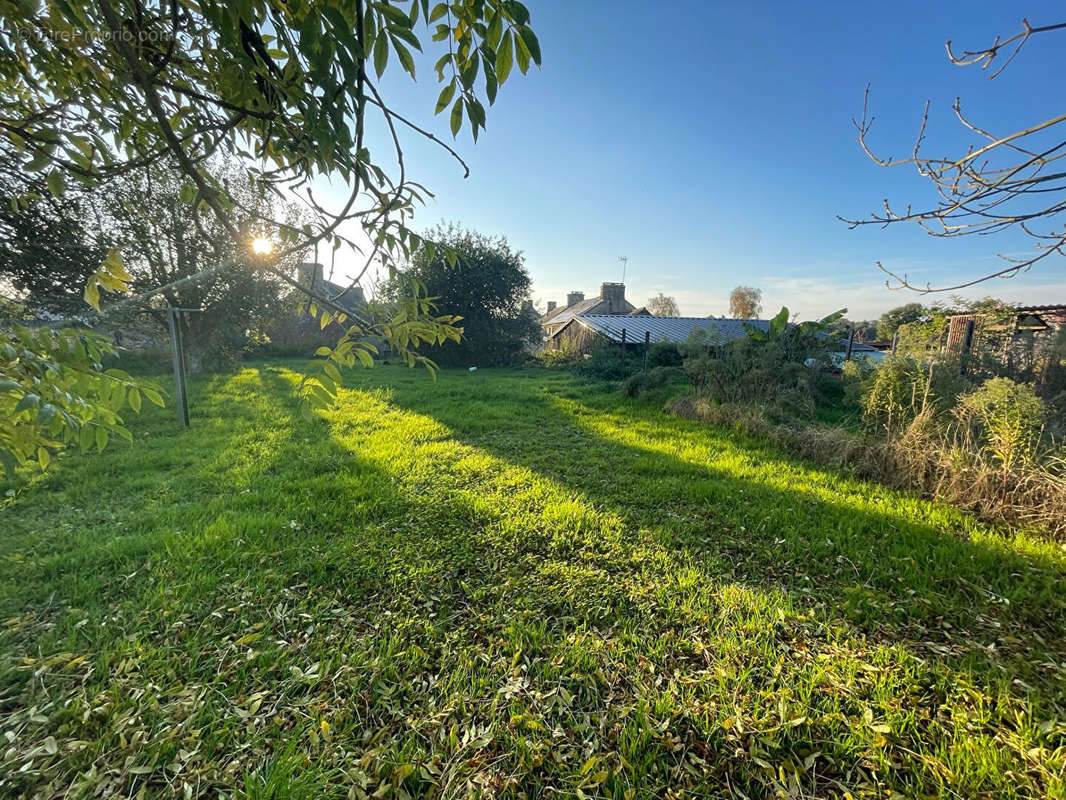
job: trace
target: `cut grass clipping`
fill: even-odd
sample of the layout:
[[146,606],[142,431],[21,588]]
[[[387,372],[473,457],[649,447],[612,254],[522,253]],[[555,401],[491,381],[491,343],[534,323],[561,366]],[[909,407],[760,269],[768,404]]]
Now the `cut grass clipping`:
[[191,431],[176,433],[170,408],[133,421],[136,442],[86,457],[74,454],[0,508],[0,795],[7,797],[179,797],[302,798],[480,796],[653,798],[670,796],[1063,797],[1066,760],[1064,549],[977,523],[959,512],[797,461],[737,433],[682,419],[550,371],[445,373],[435,383],[419,372],[391,366],[355,374],[336,409],[303,420],[292,401],[296,373],[277,363],[193,384]]

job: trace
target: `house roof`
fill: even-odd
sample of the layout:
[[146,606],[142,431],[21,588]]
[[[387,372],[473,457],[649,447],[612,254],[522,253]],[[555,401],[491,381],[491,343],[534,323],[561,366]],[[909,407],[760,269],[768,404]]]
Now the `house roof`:
[[[578,315],[593,315],[601,304],[606,305],[607,301],[604,297],[596,296],[563,308],[557,308],[540,319],[541,324],[557,325],[562,323],[566,323]],[[626,300],[626,315],[636,308]]]
[[300,283],[313,291],[324,295],[339,306],[346,309],[350,312],[355,312],[366,305],[365,295],[362,287],[354,284],[343,286],[325,278],[323,265],[316,263],[302,263],[297,266],[297,278]]
[[335,303],[351,311],[355,311],[366,305],[365,295],[362,288],[356,285],[350,285],[346,287],[341,286],[331,281],[322,281],[319,286],[329,297],[333,298]]
[[[1012,312],[1017,314],[1028,313],[1040,314],[1043,313],[1062,313],[1066,312],[1066,304],[1048,304],[1044,305],[1018,306],[1006,306],[1001,310]],[[954,311],[947,314],[948,317],[968,317],[982,314],[983,312],[965,311]]]
[[1050,304],[1046,305],[1022,306],[1014,307],[1014,311],[1019,312],[1037,313],[1048,312],[1062,312],[1066,311],[1066,304]]
[[621,331],[625,329],[627,342],[632,343],[643,341],[647,332],[652,343],[664,341],[684,341],[697,326],[711,333],[717,332],[722,344],[744,336],[746,332],[742,324],[746,321],[763,330],[768,330],[769,322],[765,320],[745,320],[698,317],[672,317],[633,315],[597,315],[583,314],[572,320],[597,332],[614,342],[621,342]]
[[[597,332],[612,342],[621,343],[622,330],[625,330],[627,344],[643,342],[647,333],[651,343],[670,341],[678,342],[686,340],[695,328],[701,328],[712,334],[717,334],[717,343],[724,344],[748,335],[744,323],[764,331],[769,330],[769,320],[695,317],[675,317],[628,315],[595,315],[583,314],[573,318],[569,324],[580,324]],[[853,342],[852,352],[873,352],[877,349],[861,342]],[[846,341],[842,340],[842,346],[846,346]]]

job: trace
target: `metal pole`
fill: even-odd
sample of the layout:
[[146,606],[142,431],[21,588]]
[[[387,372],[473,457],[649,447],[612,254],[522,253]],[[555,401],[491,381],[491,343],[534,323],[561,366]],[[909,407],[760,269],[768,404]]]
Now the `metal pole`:
[[845,355],[845,362],[850,361],[851,359],[854,341],[856,332],[854,328],[852,328],[849,335]]
[[646,373],[648,366],[649,351],[650,343],[650,331],[645,331],[644,354],[644,361],[643,368]]
[[625,358],[626,334],[626,329],[622,327],[621,334],[621,339],[620,356],[623,362]]
[[185,428],[189,428],[189,418],[184,351],[179,317],[180,309],[170,307],[168,311],[168,318],[171,338],[173,366],[175,383],[176,402],[179,425]]

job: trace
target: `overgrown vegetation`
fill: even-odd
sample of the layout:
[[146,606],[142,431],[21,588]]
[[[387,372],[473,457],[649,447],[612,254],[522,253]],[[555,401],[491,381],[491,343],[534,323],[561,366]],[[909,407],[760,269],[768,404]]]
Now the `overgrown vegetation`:
[[[1031,526],[1058,536],[1066,536],[1066,418],[1057,369],[1066,375],[1066,334],[1054,342],[1039,391],[1021,379],[1032,374],[1032,360],[1016,359],[1013,367],[1020,381],[1003,376],[1013,368],[988,351],[976,351],[965,359],[940,352],[947,318],[941,313],[900,326],[899,353],[876,367],[860,359],[836,367],[830,353],[844,348],[832,330],[841,312],[814,323],[790,325],[785,309],[764,330],[752,328],[747,337],[721,344],[699,328],[684,344],[660,343],[649,354],[649,371],[643,372],[642,355],[635,349],[624,354],[616,347],[604,347],[579,364],[576,371],[595,380],[618,382],[624,395],[660,402],[673,412],[762,435],[789,451],[896,487],[916,489],[990,519]],[[671,370],[660,367],[679,365],[688,379],[687,392]],[[999,304],[982,300],[981,307],[995,311]]]
[[1033,524],[1059,535],[1066,534],[1066,463],[1061,443],[1052,434],[1061,428],[1061,418],[1047,419],[1047,407],[1031,386],[1002,377],[962,377],[958,360],[951,358],[921,362],[909,357],[897,357],[866,376],[859,376],[864,418],[893,457],[887,461],[900,483],[909,483],[957,505],[991,517],[1022,524]]
[[133,440],[87,459],[75,452],[0,509],[0,726],[0,796],[309,798],[479,796],[658,798],[673,795],[1046,798],[1065,793],[1066,554],[1058,545],[986,526],[949,507],[788,457],[758,438],[664,414],[561,371],[443,371],[436,383],[396,366],[355,374],[336,408],[309,420],[298,414],[292,388],[301,376],[274,365],[192,384],[193,428],[180,434],[165,410],[148,409],[132,428]]

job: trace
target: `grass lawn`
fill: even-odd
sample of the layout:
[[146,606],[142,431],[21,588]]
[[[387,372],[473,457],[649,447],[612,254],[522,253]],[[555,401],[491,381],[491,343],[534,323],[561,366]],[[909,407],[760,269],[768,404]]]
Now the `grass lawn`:
[[192,391],[193,429],[178,434],[170,407],[134,419],[135,445],[116,444],[100,455],[71,455],[0,510],[0,796],[325,798],[447,796],[584,797],[811,796],[990,798],[1066,796],[1066,551],[1060,545],[996,531],[958,512],[796,461],[741,435],[679,418],[552,370],[444,372],[438,381],[394,365],[354,374],[338,408],[307,421],[295,412],[295,364],[281,363],[198,382]]

